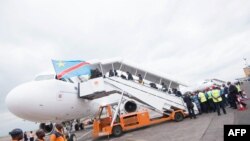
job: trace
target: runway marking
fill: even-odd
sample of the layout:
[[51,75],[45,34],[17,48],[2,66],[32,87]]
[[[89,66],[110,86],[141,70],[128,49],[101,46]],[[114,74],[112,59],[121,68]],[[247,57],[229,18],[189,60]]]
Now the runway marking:
[[90,131],[84,134],[80,137],[77,139],[81,139],[87,135],[91,132],[93,131],[91,129]]

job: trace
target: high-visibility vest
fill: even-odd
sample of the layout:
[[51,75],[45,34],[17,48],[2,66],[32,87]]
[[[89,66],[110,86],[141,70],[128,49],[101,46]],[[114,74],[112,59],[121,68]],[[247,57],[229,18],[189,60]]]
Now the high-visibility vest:
[[216,102],[221,102],[222,101],[222,97],[220,95],[220,90],[213,90],[212,93],[213,102],[218,103]]
[[208,99],[212,99],[212,91],[208,91],[207,93],[208,97]]
[[242,91],[241,90],[240,85],[236,85],[238,92]]
[[201,103],[208,101],[207,100],[205,94],[202,92],[201,91],[198,95],[198,96],[200,99]]

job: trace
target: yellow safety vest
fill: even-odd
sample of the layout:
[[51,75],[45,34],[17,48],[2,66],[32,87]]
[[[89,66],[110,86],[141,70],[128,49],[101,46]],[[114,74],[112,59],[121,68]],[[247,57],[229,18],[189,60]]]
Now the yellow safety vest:
[[241,90],[240,85],[236,85],[238,92],[242,91]]
[[202,103],[207,101],[206,97],[204,93],[200,92],[198,95],[198,96],[200,99],[201,103]]
[[208,99],[212,99],[212,91],[208,91],[207,93],[208,97]]
[[220,95],[220,91],[218,90],[213,90],[212,92],[213,102],[218,103],[216,102],[221,102],[222,101],[222,97]]

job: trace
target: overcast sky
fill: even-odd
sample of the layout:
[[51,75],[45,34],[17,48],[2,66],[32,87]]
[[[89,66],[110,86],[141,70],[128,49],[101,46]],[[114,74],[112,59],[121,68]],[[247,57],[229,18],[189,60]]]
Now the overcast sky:
[[32,80],[36,74],[47,70],[52,67],[51,59],[65,59],[69,60],[76,59],[86,60],[97,59],[105,59],[117,57],[121,57],[157,71],[165,73],[183,82],[191,85],[208,78],[218,78],[224,80],[231,80],[244,76],[242,68],[244,67],[243,57],[250,59],[250,0],[244,0],[136,0],[89,0],[69,1],[65,2],[61,0],[0,0],[0,58],[0,112],[1,116],[0,127],[0,135],[5,134],[17,125],[25,129],[29,129],[32,125],[17,118],[9,113],[4,103],[5,96],[10,90],[19,84]]

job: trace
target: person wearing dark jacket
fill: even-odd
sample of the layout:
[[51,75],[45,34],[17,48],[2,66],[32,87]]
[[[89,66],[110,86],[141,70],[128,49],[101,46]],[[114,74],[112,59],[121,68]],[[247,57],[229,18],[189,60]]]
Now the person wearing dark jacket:
[[150,85],[149,83],[150,87],[157,89],[158,89],[155,83],[150,83]]
[[28,141],[27,132],[24,132],[23,138],[24,136],[24,141]]
[[164,82],[161,83],[162,87],[162,91],[165,92],[167,91],[167,87],[164,83]]
[[111,70],[109,70],[109,77],[111,77],[115,75],[113,71]]
[[102,77],[102,73],[100,72],[98,68],[94,69],[95,70],[91,69],[91,74],[90,79],[99,78],[97,77]]
[[134,80],[132,74],[128,72],[127,71],[128,80]]
[[114,75],[117,76],[118,76],[117,70],[114,70]]
[[121,74],[121,78],[127,80],[127,77],[125,75]]
[[229,82],[227,83],[228,87],[228,97],[231,109],[232,108],[237,109],[237,103],[236,105],[237,99],[237,95],[238,91],[235,85],[231,84],[231,82]]
[[196,116],[194,110],[194,105],[193,105],[191,97],[190,98],[189,94],[185,94],[183,99],[187,106],[188,111],[190,119],[194,118],[195,120]]
[[173,88],[172,89],[172,93],[176,95],[177,95],[177,89]]
[[177,90],[175,95],[178,97],[181,97],[182,95],[181,91]]

